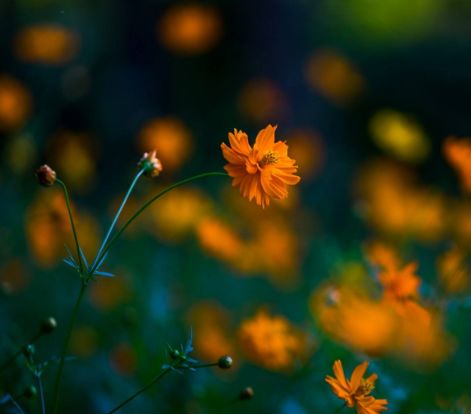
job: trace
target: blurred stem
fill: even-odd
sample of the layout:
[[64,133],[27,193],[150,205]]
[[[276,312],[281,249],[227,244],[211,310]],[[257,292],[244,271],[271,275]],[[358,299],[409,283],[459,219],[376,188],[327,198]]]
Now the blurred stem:
[[25,345],[21,347],[6,361],[0,366],[0,372],[7,368],[18,356],[22,354],[23,350],[27,345],[32,344],[43,335],[40,329]]
[[71,318],[68,325],[64,342],[60,358],[59,365],[54,384],[53,397],[53,413],[56,414],[58,411],[58,406],[60,390],[60,384],[62,376],[64,365],[65,356],[68,348],[69,343],[72,330],[77,318],[79,309],[87,287],[87,283],[83,278],[82,280],[81,287],[76,301],[72,313]]
[[41,412],[42,414],[46,414],[46,410],[45,403],[44,392],[41,377],[40,375],[35,375],[35,376],[37,380],[39,391],[41,407]]
[[62,180],[56,178],[56,182],[61,186],[64,193],[64,195],[66,203],[70,221],[73,234],[76,247],[77,256],[78,258],[80,274],[83,270],[83,265],[80,251],[80,247],[77,233],[71,209],[71,205],[69,195],[67,188],[65,184]]
[[142,388],[133,394],[117,406],[107,413],[107,414],[111,414],[116,412],[133,400],[135,398],[144,392],[157,382],[167,374],[173,369],[173,365],[172,367],[169,367],[162,371],[156,376],[147,384]]
[[116,214],[100,247],[97,254],[92,266],[92,271],[89,273],[92,275],[98,265],[99,261],[103,255],[102,254],[104,248],[109,239],[119,217],[125,205],[129,198],[131,193],[135,186],[137,182],[144,172],[142,168],[136,175],[133,180]]
[[142,205],[125,223],[115,234],[109,241],[103,249],[102,248],[101,256],[97,255],[97,257],[91,273],[96,270],[96,264],[100,262],[101,258],[109,251],[110,247],[120,236],[125,230],[135,219],[139,217],[141,213],[155,201],[167,193],[176,188],[192,181],[202,178],[213,176],[228,176],[227,173],[217,172],[209,172],[200,174],[194,176],[180,181],[176,183],[171,185],[160,192],[153,197]]

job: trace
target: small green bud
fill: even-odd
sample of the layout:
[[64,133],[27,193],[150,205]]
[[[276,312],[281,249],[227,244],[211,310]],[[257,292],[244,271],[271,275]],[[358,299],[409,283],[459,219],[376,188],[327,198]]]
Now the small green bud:
[[25,345],[22,350],[23,355],[27,358],[29,358],[34,355],[35,351],[35,348],[33,344],[27,344],[29,345]]
[[57,323],[54,317],[49,317],[42,322],[40,327],[41,333],[46,334],[48,334],[55,330],[57,326]]
[[227,356],[222,356],[218,361],[218,367],[221,369],[230,369],[233,365],[233,359],[229,356],[225,355]]
[[246,387],[240,392],[239,396],[239,400],[248,400],[253,398],[254,396],[254,391],[252,387]]
[[172,360],[176,360],[181,358],[182,357],[182,353],[177,349],[171,349],[169,352],[170,357]]
[[34,385],[30,385],[24,392],[24,397],[28,399],[33,399],[37,397],[38,393],[37,389]]

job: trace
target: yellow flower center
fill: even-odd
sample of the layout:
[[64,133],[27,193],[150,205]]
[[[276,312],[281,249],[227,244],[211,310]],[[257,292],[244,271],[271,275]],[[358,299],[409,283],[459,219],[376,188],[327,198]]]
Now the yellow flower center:
[[369,381],[363,379],[362,378],[361,383],[355,394],[358,395],[367,395],[371,393],[374,389],[375,388],[373,383]]
[[279,154],[275,152],[269,151],[263,156],[259,163],[259,164],[261,167],[265,167],[267,165],[275,164],[278,162],[279,158]]

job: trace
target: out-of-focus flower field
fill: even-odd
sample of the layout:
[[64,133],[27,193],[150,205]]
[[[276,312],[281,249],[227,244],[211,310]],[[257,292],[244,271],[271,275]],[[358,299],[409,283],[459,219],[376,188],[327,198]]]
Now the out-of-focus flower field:
[[[167,367],[169,374],[119,411],[125,413],[380,413],[385,403],[390,414],[471,414],[471,23],[471,2],[439,0],[259,0],[164,1],[160,0],[0,0],[0,320],[0,413],[51,413],[59,362],[81,277],[63,261],[75,243],[61,186],[39,187],[34,172],[41,164],[49,164],[68,188],[83,255],[92,261],[138,168],[143,153],[155,150],[163,168],[158,177],[140,179],[117,222],[119,229],[147,199],[180,180],[209,171],[227,172],[233,177],[209,177],[180,186],[157,200],[127,229],[108,254],[103,268],[115,277],[92,277],[70,335],[60,387],[60,413],[107,413]],[[234,363],[230,369],[209,368],[171,372],[168,346],[180,349],[192,335],[193,357],[202,364],[216,363],[221,356],[230,355]],[[275,144],[264,157],[232,152],[243,130],[252,146],[259,131],[276,126],[276,140],[286,141],[289,158],[281,154],[286,146]],[[48,316],[56,319],[57,329],[34,340],[34,362],[48,362],[40,376],[47,407],[41,406],[30,353],[23,350]],[[282,185],[263,175],[265,166],[287,168]],[[261,183],[236,181],[254,173],[261,174]],[[301,182],[294,178],[290,158],[296,161]]]

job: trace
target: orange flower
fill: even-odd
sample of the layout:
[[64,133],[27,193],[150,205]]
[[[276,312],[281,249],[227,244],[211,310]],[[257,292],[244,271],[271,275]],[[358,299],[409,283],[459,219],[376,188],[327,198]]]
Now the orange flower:
[[398,268],[387,268],[377,276],[384,289],[384,299],[404,300],[418,297],[418,291],[421,281],[419,277],[415,273],[417,269],[417,263],[413,262],[400,269]]
[[355,368],[349,380],[346,380],[342,365],[341,360],[335,360],[333,367],[335,378],[330,376],[326,376],[325,380],[330,386],[334,394],[339,398],[345,400],[346,406],[351,408],[356,406],[358,414],[376,414],[386,410],[387,400],[383,399],[376,399],[369,395],[374,388],[377,377],[376,373],[371,375],[365,379],[363,377],[369,364],[366,360]]
[[443,144],[443,152],[448,161],[460,176],[462,188],[467,192],[471,192],[471,139],[465,138],[448,137]]
[[221,146],[224,158],[229,162],[224,168],[233,179],[233,186],[239,186],[242,196],[251,200],[255,199],[256,203],[264,208],[270,204],[270,198],[283,199],[288,196],[287,185],[295,185],[300,181],[300,177],[295,175],[297,168],[296,161],[288,157],[288,147],[286,143],[281,141],[275,142],[275,133],[276,127],[269,125],[258,133],[253,148],[249,145],[247,133],[234,129],[234,133],[229,133],[230,148],[224,142]]

